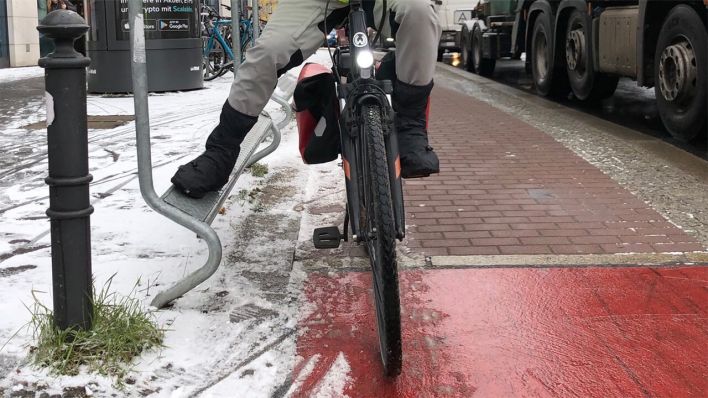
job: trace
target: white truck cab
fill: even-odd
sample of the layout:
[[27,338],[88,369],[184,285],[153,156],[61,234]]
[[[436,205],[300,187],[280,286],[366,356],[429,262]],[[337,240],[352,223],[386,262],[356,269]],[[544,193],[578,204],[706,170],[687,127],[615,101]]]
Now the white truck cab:
[[462,24],[467,20],[471,19],[472,15],[472,10],[476,7],[479,0],[431,0],[432,5],[437,11],[442,29],[438,53],[438,59],[442,61],[442,55],[447,51],[452,52],[459,51],[461,47],[460,42]]

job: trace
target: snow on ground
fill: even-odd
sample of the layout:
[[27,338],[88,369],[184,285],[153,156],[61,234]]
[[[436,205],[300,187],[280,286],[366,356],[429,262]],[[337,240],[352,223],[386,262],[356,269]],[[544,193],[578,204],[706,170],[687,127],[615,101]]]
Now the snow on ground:
[[[26,356],[32,332],[24,327],[31,316],[24,306],[32,303],[32,290],[43,303],[51,307],[51,268],[49,226],[44,213],[48,207],[47,188],[43,181],[47,168],[45,131],[20,141],[15,134],[0,134],[0,148],[13,159],[0,169],[0,310],[0,346],[8,341],[0,353],[0,393],[24,389],[56,393],[70,387],[86,387],[97,396],[218,397],[246,396],[251,397],[270,396],[276,391],[295,391],[291,374],[298,358],[295,353],[298,320],[307,315],[308,307],[301,301],[300,286],[306,275],[302,267],[291,262],[299,240],[311,235],[311,229],[300,231],[303,205],[315,197],[342,195],[341,175],[335,163],[311,168],[301,165],[294,122],[283,130],[283,142],[277,151],[264,160],[270,171],[263,179],[246,174],[239,181],[225,207],[225,215],[217,217],[214,225],[224,244],[224,261],[214,276],[168,308],[155,313],[160,324],[167,328],[164,350],[147,352],[135,362],[124,391],[117,391],[109,378],[88,374],[71,377],[56,377],[27,365]],[[91,218],[93,271],[98,288],[114,275],[112,288],[126,295],[134,289],[146,307],[155,294],[205,263],[207,247],[190,232],[151,211],[139,195],[133,123],[110,130],[89,131],[90,168],[94,178],[90,191],[95,212]],[[201,151],[204,140],[217,121],[220,110],[230,86],[230,75],[209,83],[204,90],[150,95],[155,186],[158,193],[163,192],[177,167]],[[89,96],[88,105],[89,115],[132,114],[132,98],[127,96]],[[322,396],[340,396],[347,382],[348,364],[344,355],[337,360],[320,387]],[[19,71],[0,71],[0,81],[42,74],[37,67]],[[285,115],[273,101],[266,108],[277,121]],[[230,321],[230,311],[247,308],[240,318]],[[25,133],[19,123],[6,129]],[[326,62],[327,54],[317,54],[317,61]]]
[[44,75],[44,69],[37,66],[31,66],[33,67],[28,67],[6,68],[0,69],[0,83],[12,82],[23,79],[42,76]]

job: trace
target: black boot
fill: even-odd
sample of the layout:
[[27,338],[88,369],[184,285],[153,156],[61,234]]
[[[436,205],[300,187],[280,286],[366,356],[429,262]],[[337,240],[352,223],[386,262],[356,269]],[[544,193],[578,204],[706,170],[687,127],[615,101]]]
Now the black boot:
[[433,87],[433,82],[425,86],[416,86],[397,81],[393,96],[393,106],[396,113],[396,127],[398,136],[402,174],[402,178],[413,178],[426,177],[435,173],[439,173],[439,159],[428,142],[426,113],[430,94]]
[[241,143],[247,134],[256,123],[258,118],[243,114],[232,108],[227,101],[223,106],[219,123],[209,136],[206,143],[206,151],[198,157],[185,165],[180,166],[176,174],[172,177],[171,181],[178,190],[193,198],[202,198],[207,192],[219,190],[226,184],[238,158]]

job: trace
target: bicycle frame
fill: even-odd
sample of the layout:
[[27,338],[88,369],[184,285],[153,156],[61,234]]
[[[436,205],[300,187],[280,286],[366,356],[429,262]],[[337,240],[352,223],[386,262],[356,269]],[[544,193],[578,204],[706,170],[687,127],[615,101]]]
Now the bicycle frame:
[[[219,18],[214,22],[210,28],[210,33],[208,42],[204,49],[204,57],[208,56],[215,46],[214,42],[215,40],[221,45],[229,59],[233,62],[235,56],[232,50],[231,44],[227,43],[219,28],[223,26],[231,26],[231,19]],[[252,21],[241,18],[240,23],[244,33],[241,37],[241,49],[243,50],[247,43],[252,40],[252,28]],[[242,52],[242,61],[244,56],[243,51]]]
[[[340,133],[343,164],[345,175],[348,206],[348,214],[354,241],[360,242],[366,239],[361,222],[360,202],[369,192],[359,192],[362,186],[364,191],[368,189],[362,170],[367,161],[365,154],[367,139],[361,128],[360,109],[364,104],[375,104],[382,110],[383,130],[389,170],[388,170],[396,229],[396,237],[401,241],[405,236],[405,218],[399,154],[397,138],[394,122],[394,112],[391,105],[392,82],[376,80],[373,64],[373,54],[368,38],[365,14],[361,7],[361,1],[353,1],[349,4],[352,8],[349,18],[350,44],[348,52],[338,49],[335,55],[335,71],[348,71],[352,79],[351,83],[338,81],[337,85],[341,116],[340,121]],[[366,62],[371,55],[371,64]],[[345,237],[347,226],[345,221]]]

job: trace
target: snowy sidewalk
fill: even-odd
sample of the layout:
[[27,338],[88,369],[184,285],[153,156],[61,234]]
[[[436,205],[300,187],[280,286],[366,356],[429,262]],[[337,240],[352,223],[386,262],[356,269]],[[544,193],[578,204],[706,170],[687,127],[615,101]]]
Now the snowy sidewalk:
[[[297,148],[297,138],[293,123],[283,130],[283,142],[278,150],[261,162],[269,168],[266,176],[243,175],[214,225],[225,245],[224,260],[217,274],[169,308],[158,312],[159,322],[168,329],[164,351],[146,354],[135,363],[135,370],[120,395],[169,397],[194,396],[266,396],[283,385],[295,364],[295,327],[304,309],[299,295],[304,272],[291,267],[300,232],[300,215],[311,194],[312,182],[330,182],[335,193],[340,182],[336,163],[314,168],[303,167]],[[31,305],[33,289],[44,303],[51,306],[51,265],[46,215],[48,189],[44,182],[47,166],[44,130],[30,131],[23,127],[44,120],[43,102],[29,101],[21,110],[25,116],[13,118],[2,126],[0,145],[4,154],[0,176],[0,295],[0,342],[10,341],[0,353],[0,395],[23,391],[58,393],[86,385],[96,396],[109,396],[116,392],[109,379],[91,375],[56,378],[23,364],[32,332],[22,328],[31,317],[24,305]],[[95,212],[92,217],[93,267],[97,287],[115,274],[113,288],[128,295],[137,283],[137,295],[147,305],[154,294],[204,263],[207,247],[192,234],[149,210],[138,192],[134,129],[131,123],[109,130],[90,130],[89,135],[90,168],[95,180],[90,189]],[[150,95],[150,105],[156,189],[164,192],[176,167],[201,151],[206,137],[218,120],[219,112],[229,89],[232,74],[207,84],[205,90]],[[88,96],[88,115],[132,115],[132,96]],[[1,78],[15,85],[25,84],[28,76],[37,80],[36,70]],[[285,117],[279,106],[273,102],[266,107],[276,121]],[[341,388],[342,377],[330,387]]]

